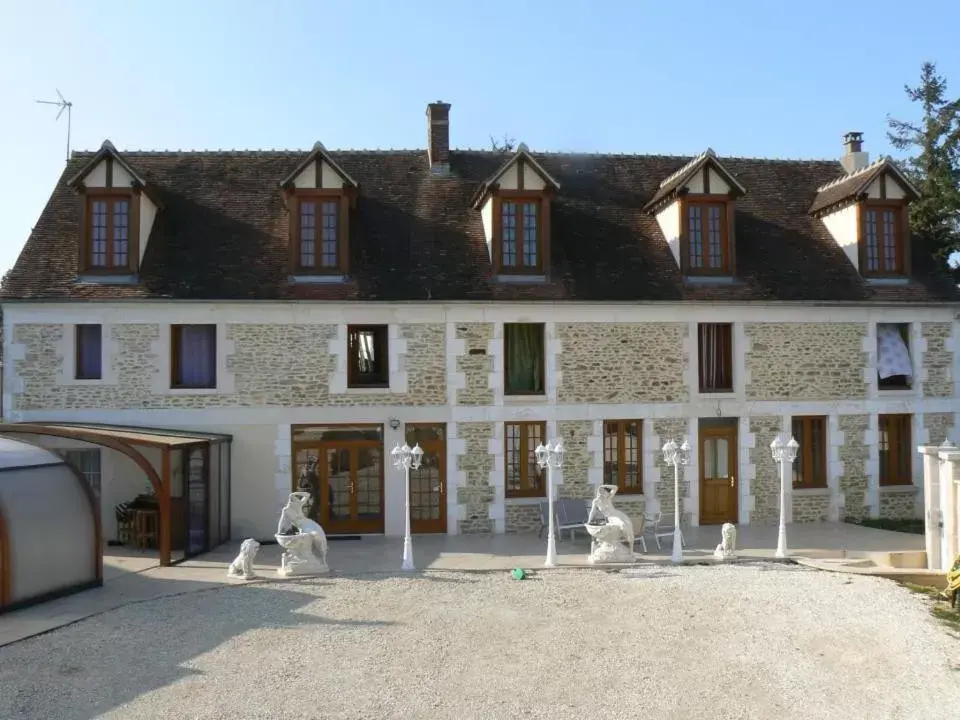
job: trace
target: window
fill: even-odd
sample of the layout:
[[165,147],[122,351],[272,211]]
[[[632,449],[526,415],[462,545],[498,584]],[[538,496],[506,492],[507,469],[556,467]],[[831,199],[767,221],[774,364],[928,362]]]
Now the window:
[[101,487],[101,454],[99,449],[83,449],[81,450],[66,450],[63,454],[65,460],[81,473],[92,489],[96,498],[100,499]]
[[733,392],[732,336],[732,324],[698,324],[699,387],[701,393]]
[[216,325],[171,325],[171,387],[178,389],[216,389],[216,368],[217,362],[216,339]]
[[298,205],[299,210],[297,230],[298,246],[297,266],[300,271],[312,273],[338,273],[342,271],[340,240],[340,223],[341,201],[340,196],[319,196],[300,199]]
[[82,380],[99,380],[102,376],[102,325],[92,324],[75,325],[75,378]]
[[877,327],[877,357],[878,389],[882,390],[895,389],[908,389],[912,388],[913,368],[909,347],[909,324],[891,324],[879,323]]
[[541,224],[541,199],[537,197],[517,198],[501,198],[498,205],[499,211],[500,246],[498,272],[503,273],[543,273],[543,254]]
[[504,359],[505,395],[537,395],[545,393],[544,372],[544,324],[516,324],[506,323],[504,327]]
[[87,220],[84,268],[89,271],[101,271],[132,270],[134,260],[131,245],[131,231],[135,224],[131,221],[133,203],[131,195],[94,195],[87,198]]
[[903,235],[901,228],[901,207],[868,204],[865,208],[864,217],[864,226],[865,262],[864,267],[866,275],[899,275],[904,273]]
[[799,451],[793,466],[793,487],[798,488],[827,488],[827,418],[820,416],[793,417],[792,424],[792,434],[799,444]]
[[879,415],[879,446],[880,486],[886,486],[909,485],[913,484],[912,474],[911,427],[912,415]]
[[604,426],[604,438],[603,442],[604,454],[603,476],[605,484],[617,486],[620,494],[639,494],[643,492],[642,477],[642,420],[622,420],[620,421],[605,421]]
[[540,469],[535,460],[535,450],[544,440],[546,432],[545,422],[517,422],[515,423],[505,423],[505,468],[506,476],[505,493],[506,497],[541,497],[545,495],[545,470]]
[[348,388],[385,388],[389,386],[388,343],[388,326],[348,326]]
[[692,275],[724,275],[730,273],[730,255],[728,243],[727,214],[727,206],[725,202],[688,201],[687,206],[688,253],[687,272]]

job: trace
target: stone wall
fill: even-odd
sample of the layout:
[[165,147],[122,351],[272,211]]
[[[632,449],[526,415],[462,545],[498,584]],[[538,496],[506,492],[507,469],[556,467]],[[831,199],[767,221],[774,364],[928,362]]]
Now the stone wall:
[[596,490],[589,480],[589,473],[592,463],[592,455],[588,449],[588,440],[593,430],[594,421],[560,421],[557,425],[558,434],[564,443],[563,483],[558,489],[558,497],[592,499]]
[[922,335],[926,342],[926,350],[923,354],[923,367],[926,371],[926,377],[923,384],[924,397],[951,397],[954,393],[954,384],[952,376],[953,353],[947,349],[947,342],[951,336],[953,326],[949,323],[922,323]]
[[[456,357],[456,371],[464,374],[466,387],[456,389],[456,404],[466,406],[485,406],[494,404],[494,391],[490,388],[489,377],[495,370],[493,357],[488,354],[488,343],[494,338],[494,325],[490,323],[473,323],[456,325],[456,338],[465,342],[464,354]],[[481,354],[470,354],[471,350]]]
[[922,517],[922,510],[918,507],[918,499],[917,490],[913,488],[902,490],[898,489],[892,491],[886,488],[880,488],[880,518],[894,520],[917,519]]
[[792,498],[792,507],[793,513],[792,518],[794,523],[825,522],[829,519],[830,497],[828,492],[806,493],[802,491],[794,490]]
[[481,422],[457,423],[457,437],[465,442],[465,454],[458,457],[458,469],[464,473],[464,484],[457,489],[457,502],[460,507],[459,530],[460,534],[491,533],[494,528],[494,523],[490,516],[490,506],[494,499],[494,490],[489,484],[489,477],[494,467],[494,458],[489,453],[489,440],[493,437],[494,427],[492,423]]
[[949,437],[949,434],[953,427],[953,413],[926,413],[923,417],[923,427],[929,431],[929,444],[940,445]]
[[[538,504],[510,504],[508,500],[505,510],[505,530],[506,534],[535,533],[540,529],[540,513]],[[544,531],[544,538],[548,535]]]
[[770,444],[782,430],[780,416],[750,416],[749,421],[749,430],[755,439],[754,446],[748,450],[749,462],[755,466],[755,475],[751,484],[751,493],[754,498],[754,508],[750,515],[750,523],[779,523],[780,486],[780,466],[773,460],[770,448]]
[[867,508],[864,504],[869,479],[866,470],[866,465],[869,455],[869,449],[865,442],[865,434],[869,427],[869,415],[841,415],[838,419],[838,430],[843,433],[843,443],[839,448],[840,459],[843,464],[843,470],[840,480],[840,491],[844,497],[844,518],[861,519],[867,515]]
[[684,370],[687,359],[683,348],[688,330],[688,324],[673,323],[617,324],[613,323],[558,323],[555,331],[563,349],[558,360],[562,379],[558,388],[558,402],[563,403],[608,403],[683,402],[688,399]]
[[862,398],[866,396],[867,384],[864,378],[864,369],[867,365],[868,355],[862,346],[868,327],[862,323],[748,323],[743,327],[750,346],[744,357],[748,378],[746,393],[749,399],[775,400],[779,399],[795,401]]
[[[672,516],[674,509],[674,468],[664,462],[662,452],[656,452],[654,456],[656,469],[655,496],[659,502],[661,511]],[[677,443],[682,442],[688,431],[688,425],[686,419],[660,419],[653,422],[654,434],[658,436],[660,447],[670,439],[674,439]],[[690,483],[685,478],[685,474],[681,468],[680,483],[681,511],[689,525],[690,513],[684,509],[683,499],[690,496]],[[696,438],[687,438],[691,444],[696,443]]]

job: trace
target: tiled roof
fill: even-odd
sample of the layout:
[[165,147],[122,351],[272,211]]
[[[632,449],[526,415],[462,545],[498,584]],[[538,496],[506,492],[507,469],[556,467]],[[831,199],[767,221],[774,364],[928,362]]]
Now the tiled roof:
[[288,280],[288,220],[278,183],[308,155],[304,152],[122,152],[123,160],[148,182],[148,188],[162,203],[144,256],[138,285],[77,284],[79,220],[76,195],[66,186],[94,154],[74,153],[1,293],[7,299],[265,299],[450,300],[555,299],[601,301],[727,300],[732,301],[911,301],[958,300],[957,290],[938,273],[928,251],[914,242],[914,281],[907,285],[877,287],[863,281],[821,222],[809,213],[818,189],[842,172],[837,161],[787,161],[723,158],[723,166],[749,191],[736,202],[737,281],[728,285],[685,284],[655,218],[643,210],[665,180],[692,160],[686,157],[531,153],[560,186],[552,204],[552,248],[549,281],[539,285],[499,284],[493,277],[479,211],[471,207],[471,198],[505,161],[502,153],[452,150],[450,174],[431,174],[425,151],[330,151],[329,156],[361,186],[351,218],[351,282],[340,284],[291,284]]

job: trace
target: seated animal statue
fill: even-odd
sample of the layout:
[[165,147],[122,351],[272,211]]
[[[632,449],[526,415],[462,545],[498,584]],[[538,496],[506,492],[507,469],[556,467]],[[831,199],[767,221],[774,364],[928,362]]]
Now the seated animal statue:
[[294,492],[289,495],[287,503],[282,508],[277,530],[276,539],[284,550],[281,560],[281,567],[278,571],[281,575],[312,574],[327,572],[326,558],[327,554],[327,540],[322,527],[315,521],[305,516],[311,500],[310,492]]
[[618,488],[613,485],[602,485],[597,488],[585,528],[593,539],[589,562],[593,563],[614,562],[632,562],[635,557],[633,550],[635,539],[633,523],[627,515],[614,507],[613,500]]
[[260,547],[260,543],[250,537],[242,542],[239,554],[231,563],[228,568],[227,575],[232,578],[239,578],[248,580],[256,577],[253,567],[254,561]]
[[735,558],[736,536],[736,526],[730,523],[724,523],[721,528],[722,543],[715,547],[714,556],[718,559],[724,560]]

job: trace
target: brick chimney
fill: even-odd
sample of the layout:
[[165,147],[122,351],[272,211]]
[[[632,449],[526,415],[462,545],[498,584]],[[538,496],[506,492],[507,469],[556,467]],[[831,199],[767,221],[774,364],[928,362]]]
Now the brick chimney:
[[863,137],[863,132],[852,131],[847,133],[843,137],[845,152],[840,162],[848,174],[853,173],[866,167],[869,163],[869,153],[862,151]]
[[444,174],[450,171],[449,155],[450,148],[449,137],[449,112],[451,105],[440,101],[428,105],[426,114],[428,119],[428,156],[431,172],[437,174]]

